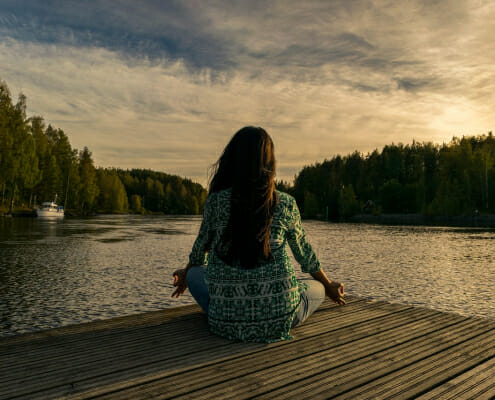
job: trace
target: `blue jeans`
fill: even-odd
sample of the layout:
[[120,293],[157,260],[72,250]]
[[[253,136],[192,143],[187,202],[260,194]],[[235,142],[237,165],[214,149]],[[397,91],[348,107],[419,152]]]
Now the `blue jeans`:
[[325,298],[325,290],[323,284],[313,279],[306,279],[302,281],[309,287],[301,294],[301,302],[299,307],[296,313],[292,326],[293,327],[300,325],[305,322],[310,315],[314,313],[323,302]]
[[[313,279],[304,280],[308,287],[301,295],[301,302],[294,319],[292,327],[302,324],[311,314],[315,312],[317,308],[321,305],[325,298],[325,292],[323,284]],[[205,280],[205,267],[195,266],[189,269],[186,276],[187,283],[190,293],[207,315],[208,313],[209,301],[210,299],[208,289]]]
[[186,275],[186,280],[188,288],[191,294],[196,301],[201,307],[206,314],[208,315],[209,302],[210,298],[207,286],[205,280],[205,268],[200,266],[194,266],[189,268]]

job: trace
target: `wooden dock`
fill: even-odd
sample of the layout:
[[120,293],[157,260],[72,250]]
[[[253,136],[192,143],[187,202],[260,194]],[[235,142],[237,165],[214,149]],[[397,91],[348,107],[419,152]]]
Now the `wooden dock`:
[[208,332],[206,319],[197,306],[188,306],[0,339],[0,399],[167,399],[171,398],[206,399],[316,399],[323,398],[350,399],[495,399],[495,321],[477,318],[470,318],[412,307],[352,298],[344,308],[327,303],[302,326],[294,330],[294,340],[269,344],[229,342]]

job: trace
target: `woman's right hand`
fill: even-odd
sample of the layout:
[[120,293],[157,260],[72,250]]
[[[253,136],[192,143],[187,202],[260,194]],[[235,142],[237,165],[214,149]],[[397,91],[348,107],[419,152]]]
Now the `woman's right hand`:
[[173,272],[174,281],[173,286],[177,288],[175,290],[172,294],[172,297],[176,297],[177,298],[184,293],[187,288],[186,273],[186,269],[179,269]]
[[322,268],[318,269],[320,270],[310,274],[314,277],[313,278],[322,283],[325,289],[326,296],[327,296],[337,304],[340,305],[345,305],[346,303],[344,299],[344,285],[339,282],[329,280]]
[[327,296],[337,304],[340,305],[345,305],[346,303],[344,299],[344,285],[339,282],[333,281],[325,285],[325,291]]

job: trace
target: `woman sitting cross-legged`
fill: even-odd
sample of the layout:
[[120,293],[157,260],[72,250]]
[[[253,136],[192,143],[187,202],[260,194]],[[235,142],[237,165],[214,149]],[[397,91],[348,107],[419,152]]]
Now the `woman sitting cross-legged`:
[[[193,246],[187,267],[174,272],[175,286],[173,297],[179,297],[187,288],[208,316],[208,323],[212,332],[233,340],[268,342],[290,339],[290,329],[301,324],[320,306],[326,295],[339,305],[345,304],[343,297],[343,285],[327,278],[303,230],[300,215],[295,199],[287,194],[276,190],[274,185],[275,165],[273,142],[264,129],[256,127],[245,127],[234,135],[216,164],[204,210],[204,215],[198,236]],[[311,274],[314,279],[298,281],[287,252],[287,243],[304,272]]]

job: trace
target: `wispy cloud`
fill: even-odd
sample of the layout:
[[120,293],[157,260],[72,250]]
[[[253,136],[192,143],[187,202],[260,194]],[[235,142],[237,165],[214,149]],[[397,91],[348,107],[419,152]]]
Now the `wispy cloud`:
[[28,110],[65,130],[75,147],[89,146],[99,165],[158,169],[206,182],[206,168],[216,160],[230,136],[245,124],[263,125],[273,136],[276,144],[280,178],[289,179],[305,164],[357,149],[365,152],[392,142],[419,140],[446,141],[454,135],[483,133],[494,128],[495,120],[492,110],[495,98],[495,28],[491,22],[495,13],[495,3],[491,1],[400,2],[386,1],[224,2],[115,2],[54,2],[49,6],[25,0],[5,0],[0,6],[0,78],[6,80],[14,93],[22,90],[28,96]]

